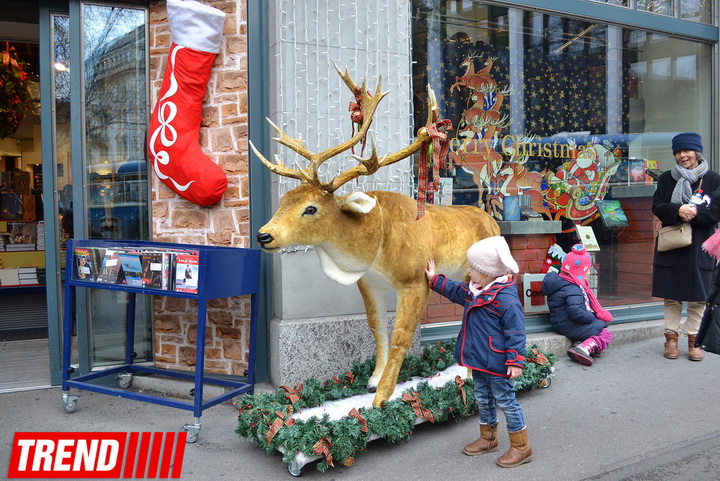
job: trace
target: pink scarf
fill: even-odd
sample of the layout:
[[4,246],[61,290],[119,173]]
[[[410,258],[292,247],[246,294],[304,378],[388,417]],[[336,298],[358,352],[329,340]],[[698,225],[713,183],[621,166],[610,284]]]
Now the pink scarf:
[[580,287],[587,302],[597,317],[605,322],[609,322],[612,320],[612,316],[609,311],[605,310],[601,305],[596,296],[595,296],[586,279],[577,280],[564,271],[558,275],[562,278]]

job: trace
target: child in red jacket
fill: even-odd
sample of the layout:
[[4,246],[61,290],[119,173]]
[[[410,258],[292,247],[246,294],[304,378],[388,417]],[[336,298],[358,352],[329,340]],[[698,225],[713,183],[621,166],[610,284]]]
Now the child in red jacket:
[[522,409],[515,397],[514,381],[522,372],[526,340],[524,317],[513,274],[518,272],[518,267],[504,238],[500,236],[495,236],[483,240],[471,246],[467,252],[469,282],[458,282],[448,279],[442,274],[436,274],[434,259],[429,259],[425,274],[432,289],[454,302],[464,306],[464,314],[455,349],[455,357],[459,364],[472,370],[475,397],[478,403],[480,419],[480,438],[464,447],[464,453],[471,456],[497,451],[497,406],[504,412],[511,445],[510,449],[497,460],[497,464],[503,467],[514,467],[531,461],[532,455]]

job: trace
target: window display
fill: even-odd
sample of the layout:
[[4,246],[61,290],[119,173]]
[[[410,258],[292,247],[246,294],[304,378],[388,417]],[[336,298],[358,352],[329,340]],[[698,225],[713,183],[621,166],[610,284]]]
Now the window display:
[[[452,122],[447,160],[441,165],[442,203],[478,205],[499,221],[561,220],[563,232],[557,236],[557,242],[566,252],[578,240],[575,225],[591,226],[601,249],[594,256],[598,268],[599,294],[613,294],[615,304],[650,302],[650,280],[656,223],[650,207],[657,175],[675,165],[670,150],[670,139],[680,131],[695,131],[710,138],[711,104],[702,92],[711,92],[711,45],[620,26],[498,6],[488,2],[431,2],[413,2],[413,73],[416,116],[420,122],[424,87],[429,84],[437,95],[441,117]],[[606,223],[608,218],[626,215],[627,222]],[[603,213],[599,207],[612,199],[612,209]]]

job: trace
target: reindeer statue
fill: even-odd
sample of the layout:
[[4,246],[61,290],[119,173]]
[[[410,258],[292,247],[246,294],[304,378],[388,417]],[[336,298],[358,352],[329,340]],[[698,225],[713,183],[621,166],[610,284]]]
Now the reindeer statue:
[[[429,88],[428,118],[426,126],[420,129],[415,142],[400,151],[378,158],[374,142],[370,158],[355,157],[359,164],[326,182],[319,181],[318,170],[323,162],[351,148],[360,142],[367,133],[378,105],[388,92],[381,92],[381,78],[374,95],[367,92],[365,80],[362,87],[357,87],[346,68],[343,74],[335,63],[335,68],[348,88],[357,96],[364,119],[361,127],[353,137],[339,145],[318,153],[309,152],[301,139],[290,137],[267,119],[280,136],[273,139],[296,152],[309,161],[307,168],[290,169],[276,155],[274,163],[270,162],[250,143],[252,150],[269,170],[279,175],[299,180],[301,184],[283,195],[277,211],[269,222],[258,230],[257,240],[264,251],[271,253],[292,245],[314,245],[322,270],[330,279],[345,285],[357,283],[364,304],[369,325],[376,344],[376,367],[368,383],[368,390],[376,392],[372,405],[383,406],[395,389],[399,371],[411,345],[412,338],[426,307],[430,292],[424,271],[428,259],[434,258],[438,271],[457,278],[464,274],[466,267],[465,252],[470,245],[486,237],[499,235],[499,228],[495,220],[482,210],[472,206],[427,206],[425,215],[416,221],[417,208],[415,200],[405,195],[385,191],[357,192],[344,196],[334,195],[335,191],[348,182],[360,176],[371,175],[379,169],[412,155],[431,137],[429,131],[438,118],[438,108],[433,92]],[[386,295],[388,288],[397,292],[396,316],[391,343],[388,338]]]

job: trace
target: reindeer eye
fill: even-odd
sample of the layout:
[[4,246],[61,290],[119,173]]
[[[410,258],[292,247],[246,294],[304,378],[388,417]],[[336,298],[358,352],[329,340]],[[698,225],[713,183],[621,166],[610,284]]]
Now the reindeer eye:
[[306,207],[305,211],[303,212],[302,216],[309,215],[313,215],[317,213],[317,207],[313,205]]

